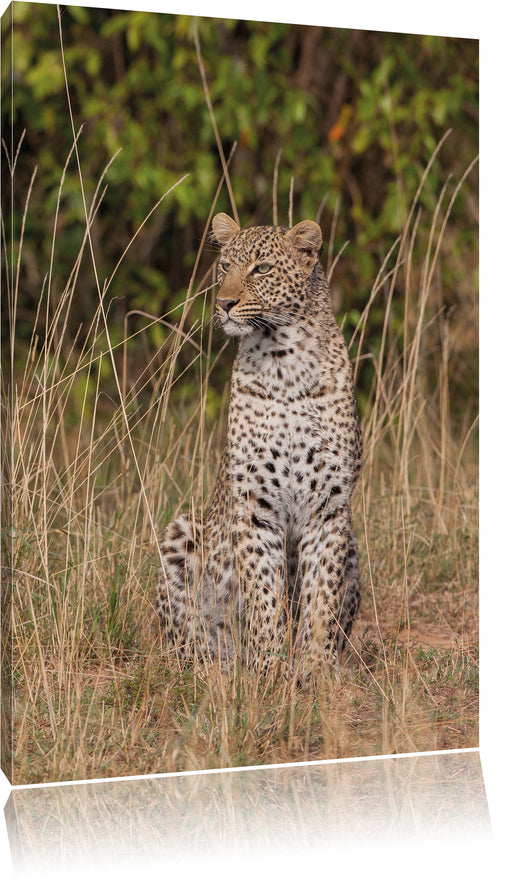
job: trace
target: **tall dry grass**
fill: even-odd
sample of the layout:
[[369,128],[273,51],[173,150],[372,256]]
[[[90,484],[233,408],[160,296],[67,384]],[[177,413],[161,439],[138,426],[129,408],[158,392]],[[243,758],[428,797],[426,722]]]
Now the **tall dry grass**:
[[[223,427],[228,391],[215,418],[210,414],[209,383],[225,345],[212,329],[213,270],[198,280],[198,269],[219,190],[229,179],[229,159],[223,161],[223,170],[180,315],[127,315],[120,342],[113,344],[108,321],[108,295],[119,264],[102,283],[96,268],[91,231],[102,198],[103,176],[88,204],[80,166],[80,132],[73,127],[74,144],[62,176],[61,191],[73,155],[85,195],[82,243],[65,286],[57,292],[51,275],[58,244],[59,197],[56,208],[54,244],[41,286],[32,337],[21,367],[16,337],[24,226],[31,202],[28,190],[14,264],[3,227],[10,362],[2,373],[3,557],[3,768],[14,784],[472,746],[477,744],[477,512],[475,420],[470,414],[454,425],[450,400],[450,379],[456,367],[451,328],[443,310],[438,266],[453,204],[466,178],[440,197],[431,219],[419,211],[419,195],[429,176],[426,168],[400,239],[386,256],[350,345],[357,379],[364,362],[371,362],[374,384],[363,414],[366,465],[354,502],[354,525],[359,537],[364,599],[341,671],[329,671],[312,692],[275,676],[263,680],[240,665],[230,676],[207,664],[182,665],[162,647],[153,598],[158,561],[157,538],[171,514],[202,505],[212,487],[223,444]],[[84,261],[93,263],[97,288],[97,307],[77,346],[69,343],[68,324],[77,297],[79,272]],[[366,331],[371,310],[384,303],[384,321],[377,355],[368,349]],[[397,297],[405,300],[404,326],[397,331],[391,320]],[[134,378],[130,365],[134,346],[145,355],[145,369]],[[166,330],[165,342],[156,350],[148,335],[156,323]],[[183,396],[183,362],[196,391],[193,399]],[[202,322],[189,322],[191,303],[201,303]],[[328,274],[339,259],[329,249]],[[17,158],[9,157],[13,183]],[[426,358],[434,340],[439,354]]]

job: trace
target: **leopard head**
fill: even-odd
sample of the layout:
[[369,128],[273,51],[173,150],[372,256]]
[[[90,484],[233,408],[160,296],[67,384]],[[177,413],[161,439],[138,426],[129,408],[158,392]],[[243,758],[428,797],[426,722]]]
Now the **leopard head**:
[[322,244],[322,233],[315,221],[303,220],[291,228],[264,226],[243,229],[224,212],[213,217],[212,228],[213,236],[221,248],[217,271],[220,285],[216,301],[216,312],[225,333],[235,336],[244,336],[258,331],[263,332],[292,323],[304,313],[310,288],[310,278],[318,262]]

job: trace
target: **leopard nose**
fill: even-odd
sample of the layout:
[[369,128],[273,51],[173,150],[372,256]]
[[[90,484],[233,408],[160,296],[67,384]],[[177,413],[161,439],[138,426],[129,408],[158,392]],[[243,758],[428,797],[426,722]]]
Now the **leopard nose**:
[[236,300],[217,298],[216,302],[218,306],[222,308],[227,313],[237,304],[238,304],[240,299]]

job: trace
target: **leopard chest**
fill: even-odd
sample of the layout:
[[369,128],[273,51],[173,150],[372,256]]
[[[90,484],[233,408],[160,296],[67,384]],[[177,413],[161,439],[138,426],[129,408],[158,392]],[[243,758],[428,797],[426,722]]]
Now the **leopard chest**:
[[235,502],[248,503],[264,512],[267,520],[274,521],[276,527],[283,527],[302,520],[313,510],[326,504],[334,494],[338,496],[337,505],[350,497],[353,474],[353,461],[350,420],[345,414],[339,391],[335,390],[329,394],[308,396],[294,400],[281,400],[263,397],[246,389],[237,391],[231,402],[228,433],[229,471],[231,491]]

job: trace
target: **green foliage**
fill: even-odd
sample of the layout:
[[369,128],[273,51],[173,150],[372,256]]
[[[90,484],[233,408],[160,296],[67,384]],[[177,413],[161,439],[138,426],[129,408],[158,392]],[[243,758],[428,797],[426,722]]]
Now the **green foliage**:
[[[420,205],[432,212],[449,173],[458,181],[477,151],[477,41],[214,19],[198,19],[198,35],[216,121],[226,155],[238,143],[229,171],[242,223],[272,223],[272,188],[276,159],[281,150],[277,193],[280,223],[287,223],[290,186],[293,178],[294,219],[314,216],[327,196],[321,220],[326,240],[340,199],[333,253],[348,239],[352,240],[332,278],[342,307],[355,317],[364,307],[382,259],[401,230],[424,169],[444,132],[452,130],[421,194]],[[66,6],[61,19],[69,93],[76,128],[84,126],[79,138],[80,162],[88,203],[107,164],[116,155],[105,176],[106,191],[93,227],[95,262],[102,285],[147,214],[167,189],[187,173],[188,177],[161,205],[138,234],[116,275],[109,292],[111,328],[121,328],[126,311],[136,308],[161,316],[181,304],[222,169],[201,79],[194,37],[192,17]],[[12,34],[7,11],[2,21],[4,41],[13,40],[13,68],[8,50],[2,56],[4,132],[12,125],[14,152],[25,131],[16,171],[13,239],[16,248],[30,177],[38,165],[26,221],[19,291],[19,319],[34,312],[52,251],[54,220],[62,174],[73,145],[55,5],[14,2]],[[476,176],[474,172],[453,208],[453,232],[441,267],[445,305],[458,306],[464,298],[466,273],[476,273]],[[84,213],[76,158],[71,154],[61,193],[51,288],[61,292],[82,242]],[[87,254],[80,270],[80,300],[69,319],[70,341],[80,326],[86,327],[98,304],[93,266]],[[367,338],[380,338],[373,311]],[[207,247],[198,278],[207,270],[213,254]],[[216,208],[231,210],[225,187]],[[161,344],[161,329],[153,330],[153,345]]]

